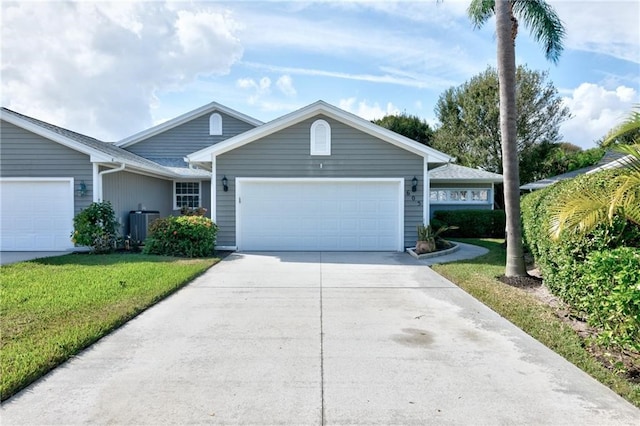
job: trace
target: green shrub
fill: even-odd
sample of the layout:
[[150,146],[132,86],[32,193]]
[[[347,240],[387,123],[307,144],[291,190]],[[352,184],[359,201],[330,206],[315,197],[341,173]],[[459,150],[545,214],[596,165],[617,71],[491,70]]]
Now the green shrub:
[[176,217],[172,216],[158,219],[151,223],[149,230],[149,234],[145,242],[144,253],[152,254],[187,257],[208,257],[213,255],[218,226],[207,217],[195,216],[180,216]]
[[475,238],[504,238],[505,232],[505,212],[502,210],[439,210],[434,212],[433,218],[431,222],[435,228],[445,225],[456,226],[459,228],[457,229],[448,230],[444,235],[448,237]]
[[590,324],[601,330],[598,337],[602,343],[631,349],[640,352],[640,249],[626,247],[623,247],[608,251],[601,251],[590,253],[587,257],[580,280],[576,282],[576,308],[586,315]]
[[[611,223],[603,222],[587,235],[577,233],[563,232],[558,240],[553,240],[550,236],[551,212],[553,207],[563,195],[581,192],[587,187],[612,185],[615,171],[580,176],[572,180],[561,182],[547,188],[524,196],[521,203],[524,239],[542,273],[546,286],[556,295],[605,333],[607,342],[614,345],[628,345],[628,340],[621,324],[635,323],[627,311],[622,311],[619,318],[611,313],[603,315],[604,308],[595,307],[601,303],[608,303],[603,296],[607,291],[608,286],[619,288],[630,288],[639,284],[633,281],[634,276],[623,271],[615,272],[599,266],[613,261],[605,254],[616,253],[619,247],[639,247],[640,239],[640,227],[632,224],[619,217],[615,217]],[[598,286],[601,290],[596,291],[592,286]],[[600,277],[592,284],[588,281]]]
[[75,216],[73,220],[74,226],[74,230],[71,236],[71,241],[75,244],[90,247],[93,253],[107,253],[113,251],[116,244],[118,223],[116,220],[115,213],[109,201],[104,202],[94,202]]

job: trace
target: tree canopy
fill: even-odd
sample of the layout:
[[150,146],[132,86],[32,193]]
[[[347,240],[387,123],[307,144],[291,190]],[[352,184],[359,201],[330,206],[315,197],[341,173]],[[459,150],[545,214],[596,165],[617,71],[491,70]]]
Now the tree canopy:
[[[458,163],[470,167],[477,167],[497,173],[503,173],[500,122],[500,102],[498,74],[495,68],[489,67],[460,86],[450,88],[441,94],[435,108],[436,115],[440,123],[435,133],[432,146],[457,158]],[[517,149],[521,168],[520,175],[520,182],[529,182],[535,179],[535,169],[530,166],[545,153],[557,148],[560,141],[559,125],[570,117],[569,109],[564,107],[557,90],[549,80],[547,72],[529,70],[524,66],[519,66],[516,71],[517,137]]]
[[387,115],[380,119],[372,120],[373,123],[386,128],[425,145],[431,145],[434,132],[426,121],[416,116],[404,113],[399,115]]

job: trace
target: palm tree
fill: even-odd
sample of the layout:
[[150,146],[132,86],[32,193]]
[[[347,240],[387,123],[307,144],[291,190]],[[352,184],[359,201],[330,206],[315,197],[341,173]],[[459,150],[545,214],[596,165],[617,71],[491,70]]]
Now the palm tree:
[[467,13],[477,29],[481,27],[492,15],[496,15],[497,64],[500,92],[500,124],[503,165],[505,209],[506,218],[507,254],[505,272],[506,277],[527,276],[523,253],[520,213],[519,171],[516,132],[516,85],[515,40],[518,33],[518,24],[520,19],[527,26],[535,39],[544,45],[546,58],[556,63],[563,48],[564,26],[552,7],[542,0],[472,0]]
[[587,188],[583,191],[567,195],[559,200],[553,209],[550,233],[554,239],[558,239],[563,231],[574,232],[586,234],[599,224],[607,220],[611,222],[616,215],[640,226],[640,135],[640,105],[637,105],[636,111],[632,111],[628,119],[612,131],[604,142],[605,146],[614,142],[622,136],[635,133],[634,145],[619,145],[614,149],[627,155],[620,160],[621,170],[620,175],[616,176],[611,184],[604,187]]

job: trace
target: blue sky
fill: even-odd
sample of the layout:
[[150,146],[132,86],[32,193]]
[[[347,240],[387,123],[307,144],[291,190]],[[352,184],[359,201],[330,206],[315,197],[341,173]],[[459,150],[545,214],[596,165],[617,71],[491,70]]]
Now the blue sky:
[[[465,14],[469,1],[429,0],[418,2],[399,1],[245,2],[36,2],[2,2],[2,106],[105,140],[114,141],[213,101],[218,102],[265,122],[321,99],[371,120],[387,114],[404,112],[419,116],[436,125],[434,106],[443,90],[463,83],[495,62],[494,20],[475,31]],[[536,70],[546,70],[574,117],[561,128],[565,140],[588,149],[640,101],[640,2],[636,1],[550,0],[568,29],[565,50],[557,65],[548,62],[523,25],[516,44],[518,62]]]

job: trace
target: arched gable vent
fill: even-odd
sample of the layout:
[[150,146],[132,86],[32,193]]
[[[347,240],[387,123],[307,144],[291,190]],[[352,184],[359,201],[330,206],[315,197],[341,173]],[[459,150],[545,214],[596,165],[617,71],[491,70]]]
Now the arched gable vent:
[[320,119],[313,122],[310,131],[310,155],[331,155],[331,129],[329,124],[324,120]]
[[222,119],[221,115],[217,113],[212,113],[209,119],[210,133],[210,135],[222,135]]

